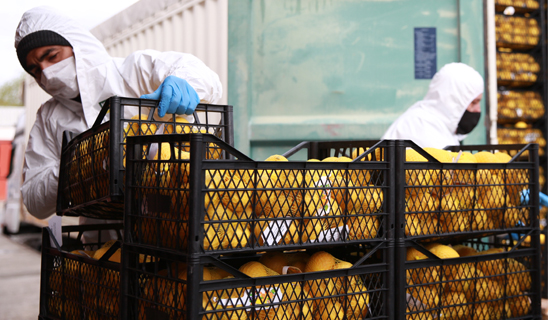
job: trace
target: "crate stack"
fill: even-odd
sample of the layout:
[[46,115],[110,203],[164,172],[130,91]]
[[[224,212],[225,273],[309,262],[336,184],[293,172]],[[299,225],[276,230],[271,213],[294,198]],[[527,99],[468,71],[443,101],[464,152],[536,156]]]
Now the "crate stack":
[[547,194],[546,170],[548,166],[547,146],[548,136],[548,81],[547,76],[548,72],[547,15],[547,0],[495,0],[495,30],[497,54],[497,81],[498,89],[497,98],[498,102],[497,113],[497,136],[499,144],[518,144],[535,143],[539,144],[540,168],[540,189]]
[[[198,104],[193,117],[168,116],[160,119],[155,113],[159,101],[132,98],[112,97],[104,102],[102,109],[92,128],[78,135],[65,131],[62,149],[57,207],[57,214],[104,219],[118,220],[119,224],[101,225],[64,226],[59,232],[58,238],[63,243],[50,242],[51,233],[47,227],[43,230],[43,238],[40,299],[40,319],[121,319],[120,299],[121,293],[121,260],[124,207],[124,180],[126,165],[126,140],[130,136],[201,132],[211,134],[233,144],[232,106]],[[158,157],[156,150],[149,150],[145,157],[153,159]]]
[[[396,312],[399,319],[539,319],[541,310],[540,265],[541,261],[538,220],[538,148],[537,144],[457,147],[447,151],[428,148],[420,148],[410,141],[401,141],[396,148],[396,259]],[[527,202],[521,200],[523,189],[537,195]],[[510,241],[515,234],[517,242]],[[528,235],[531,239],[530,243],[526,241]]]
[[[222,141],[210,135],[143,136],[129,138],[126,177],[122,294],[123,318],[128,319],[345,319],[393,319],[393,219],[392,190],[389,183],[394,178],[391,164],[392,148],[384,142],[362,151],[355,162],[313,161],[284,161],[286,157],[274,156],[264,161],[254,161]],[[151,160],[144,157],[143,152],[155,146],[167,157]]]
[[[98,318],[103,319],[323,319],[538,319],[541,313],[541,251],[538,198],[538,144],[469,146],[450,150],[423,149],[405,140],[304,142],[282,155],[274,155],[263,161],[254,161],[232,147],[232,126],[229,106],[199,106],[204,112],[195,123],[151,119],[154,102],[138,99],[113,98],[108,105],[110,121],[101,125],[105,110],[91,130],[64,142],[60,178],[59,213],[123,220],[123,225],[64,227],[62,233],[77,233],[86,243],[49,244],[50,234],[44,231],[40,319]],[[145,116],[127,117],[124,106],[132,106]],[[220,111],[216,121],[208,118],[214,109]],[[306,154],[306,160],[292,160],[295,154]],[[527,201],[521,195],[528,191],[531,195]]]
[[[40,310],[39,319],[119,319],[120,293],[120,241],[122,237],[122,224],[105,224],[101,225],[71,226],[62,227],[61,244],[47,227],[43,229],[42,240],[42,257],[40,295]],[[83,236],[89,240],[83,245]],[[118,240],[114,244],[111,239]]]

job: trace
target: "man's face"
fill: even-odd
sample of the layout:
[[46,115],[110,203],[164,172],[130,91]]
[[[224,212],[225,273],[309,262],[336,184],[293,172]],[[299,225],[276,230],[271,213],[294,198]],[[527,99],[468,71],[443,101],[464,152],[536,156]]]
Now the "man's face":
[[30,51],[26,58],[27,69],[28,69],[33,77],[40,83],[42,71],[43,70],[48,67],[74,55],[71,46],[52,45],[54,46],[45,46],[36,48]]
[[482,98],[482,94],[481,94],[473,100],[467,108],[467,111],[475,113],[480,113],[481,111],[480,102]]

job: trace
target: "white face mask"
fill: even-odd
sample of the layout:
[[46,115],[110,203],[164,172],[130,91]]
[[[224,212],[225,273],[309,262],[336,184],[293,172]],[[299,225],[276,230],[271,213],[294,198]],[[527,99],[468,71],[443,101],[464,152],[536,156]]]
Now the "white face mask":
[[61,61],[42,70],[40,85],[46,92],[55,97],[70,99],[76,98],[79,94],[79,87],[77,82],[75,61],[74,56],[72,56]]

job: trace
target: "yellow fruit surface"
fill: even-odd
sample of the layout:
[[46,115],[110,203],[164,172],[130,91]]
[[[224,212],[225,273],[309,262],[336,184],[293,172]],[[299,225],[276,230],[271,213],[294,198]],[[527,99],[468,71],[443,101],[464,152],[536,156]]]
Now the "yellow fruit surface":
[[531,306],[531,300],[528,296],[522,295],[521,296],[509,298],[505,301],[508,303],[510,309],[510,313],[511,317],[520,317],[528,314]]
[[441,259],[457,258],[461,256],[453,249],[453,248],[446,245],[439,244],[435,244],[435,245],[429,248],[428,250]]
[[496,152],[495,154],[494,152],[494,157],[497,163],[508,163],[512,158],[509,154],[502,152]]
[[327,252],[323,251],[319,251],[310,256],[305,271],[307,272],[311,272],[331,270],[335,268],[338,261],[334,256]]
[[288,161],[288,159],[287,158],[283,156],[278,154],[274,154],[265,159],[265,161]]
[[424,309],[436,307],[440,300],[440,296],[438,286],[425,285],[421,286],[408,287],[407,291],[410,295],[423,304]]
[[427,152],[440,162],[444,163],[448,163],[452,162],[453,158],[453,153],[447,150],[440,149],[428,147],[426,147],[422,149]]
[[[179,134],[186,133],[192,133],[193,131],[194,130],[190,127],[185,125],[176,125],[176,129],[175,132]],[[185,117],[175,115],[177,116],[169,121],[174,121],[177,123],[188,124],[189,122]],[[170,134],[174,133],[174,125],[172,124],[168,124],[166,125],[165,126],[164,133]]]
[[270,276],[271,275],[275,275],[278,274],[274,271],[268,268],[264,265],[261,263],[257,261],[249,261],[241,266],[239,269],[241,272],[253,278]]
[[496,310],[488,303],[480,303],[472,306],[473,310],[472,311],[472,315],[474,319],[483,320],[500,319],[500,310]]
[[334,156],[330,156],[328,157],[327,157],[321,160],[323,162],[338,162],[338,157]]
[[465,294],[458,292],[450,292],[443,295],[441,299],[441,304],[440,319],[462,319],[468,317],[470,313],[470,307],[467,300]]
[[351,162],[354,160],[346,156],[341,156],[337,158],[337,162]]
[[474,281],[476,273],[476,269],[472,264],[466,263],[461,264],[445,266],[444,269],[445,276],[447,280],[455,280],[447,283],[446,290],[452,292],[458,292],[463,293],[467,292]]
[[407,261],[411,261],[418,260],[427,259],[427,256],[416,249],[412,247],[408,247],[406,251],[406,259]]
[[[352,150],[351,157],[353,159],[357,158],[359,156],[370,149],[367,147],[368,148],[358,147],[360,148],[355,148]],[[370,161],[371,159],[371,154],[368,155],[361,160],[363,161]]]
[[406,151],[406,161],[409,162],[427,162],[427,159],[415,150],[411,148],[407,148]]
[[348,225],[349,231],[348,238],[351,240],[357,240],[372,239],[376,237],[380,224],[378,217],[369,215],[365,216],[361,215],[351,215],[348,219]]
[[330,320],[328,319],[337,320],[343,320],[345,315],[344,309],[341,303],[338,301],[330,299],[325,299],[321,300],[324,303],[319,303],[317,307],[317,311],[315,314],[315,320]]
[[[157,130],[157,126],[155,123],[143,122],[140,127],[139,122],[135,121],[129,121],[127,127],[124,131],[126,136],[145,135],[150,135],[155,134]],[[144,114],[139,114],[141,115],[136,115],[131,118],[131,120],[141,120],[145,121],[148,120],[148,115]]]
[[528,128],[528,126],[526,122],[522,121],[519,121],[515,123],[514,127],[517,128],[523,129]]
[[454,245],[452,248],[458,253],[460,257],[471,255],[475,255],[478,251],[478,250],[472,247],[464,245],[459,245]]
[[369,295],[365,286],[359,283],[353,284],[355,285],[350,285],[347,291],[347,295],[342,299],[342,303],[346,308],[346,315],[347,319],[363,319],[367,316],[369,307]]
[[288,224],[279,223],[280,221],[274,221],[258,220],[255,225],[254,234],[255,234],[255,238],[260,246],[267,245],[299,244],[301,240],[306,241],[305,235],[302,235],[299,228],[299,220],[287,220]]
[[460,153],[460,157],[458,157],[459,152],[452,152],[454,160],[458,160],[455,162],[462,163],[477,163],[477,160],[473,154],[469,152],[463,151]]
[[280,274],[283,274],[283,268],[288,265],[289,265],[289,262],[286,255],[282,252],[276,251],[272,251],[274,252],[268,252],[262,255],[258,261],[263,264],[267,267],[271,269]]
[[[435,172],[432,170],[405,170],[405,180],[406,184],[414,187],[405,189],[407,196],[414,196],[418,194],[423,194],[427,192],[427,188],[423,188],[422,186],[429,185],[433,185],[435,181],[432,179],[436,176],[432,176]],[[421,155],[415,150],[407,147],[406,152],[406,162],[427,162],[427,159]]]
[[407,214],[405,217],[405,228],[404,232],[406,236],[415,236],[435,234],[439,231],[439,221],[436,219],[430,217],[426,217],[422,214]]
[[477,162],[480,163],[495,163],[497,162],[494,154],[490,152],[486,151],[481,151],[474,154],[475,157]]

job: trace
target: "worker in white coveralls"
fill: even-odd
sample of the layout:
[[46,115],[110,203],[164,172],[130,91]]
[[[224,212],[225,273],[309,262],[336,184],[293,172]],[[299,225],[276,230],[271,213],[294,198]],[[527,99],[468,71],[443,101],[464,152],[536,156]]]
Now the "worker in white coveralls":
[[422,148],[429,147],[442,149],[447,146],[459,145],[462,140],[474,129],[480,118],[481,110],[480,103],[484,89],[484,80],[478,72],[468,65],[461,63],[449,63],[440,69],[434,76],[430,83],[428,91],[423,100],[417,102],[406,110],[400,117],[396,119],[383,136],[382,139],[390,139],[411,140]]
[[[475,128],[479,120],[481,111],[480,102],[484,89],[484,81],[480,74],[468,65],[461,63],[449,63],[440,69],[434,76],[430,83],[428,91],[423,100],[419,101],[407,109],[399,118],[395,120],[381,139],[390,139],[411,140],[422,148],[430,147],[441,149],[447,146],[456,146]],[[529,201],[529,190],[527,189],[521,192],[521,202],[526,205]],[[540,206],[548,206],[548,196],[540,192],[539,197]]]
[[[22,66],[52,98],[43,104],[38,111],[34,125],[30,133],[23,172],[22,197],[29,212],[41,220],[55,213],[58,185],[58,180],[63,132],[67,130],[79,133],[91,128],[101,109],[99,103],[112,96],[137,97],[160,100],[157,116],[173,113],[191,115],[199,102],[215,103],[222,97],[222,88],[218,75],[196,57],[190,54],[175,52],[160,52],[152,50],[137,51],[124,58],[114,58],[109,55],[100,41],[75,21],[47,7],[36,7],[24,13],[15,33],[15,46],[19,60]],[[80,217],[80,224],[101,223],[105,221]]]

